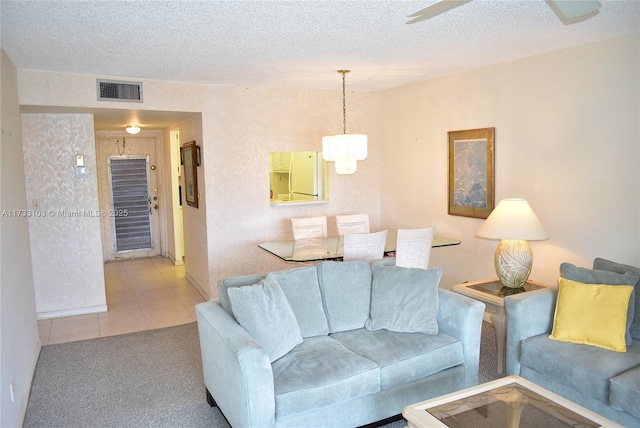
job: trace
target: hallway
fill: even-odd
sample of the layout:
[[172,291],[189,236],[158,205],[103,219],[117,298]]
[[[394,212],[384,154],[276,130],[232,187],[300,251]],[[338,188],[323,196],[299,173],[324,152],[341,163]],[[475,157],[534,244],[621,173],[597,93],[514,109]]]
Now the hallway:
[[202,295],[186,280],[184,266],[174,266],[170,260],[162,257],[151,258],[109,262],[104,265],[106,296],[108,311],[103,313],[82,315],[39,320],[38,325],[40,339],[43,345],[62,343],[167,327],[196,321],[194,305],[204,301]]

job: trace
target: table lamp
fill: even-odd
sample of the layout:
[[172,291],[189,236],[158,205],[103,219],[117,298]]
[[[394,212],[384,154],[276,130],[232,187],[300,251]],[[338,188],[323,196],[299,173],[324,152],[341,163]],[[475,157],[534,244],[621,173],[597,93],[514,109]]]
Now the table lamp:
[[521,288],[529,277],[533,260],[533,254],[528,241],[549,239],[549,235],[526,200],[521,198],[507,198],[501,200],[477,232],[476,237],[484,239],[501,240],[495,251],[494,260],[496,272],[503,286],[510,288]]

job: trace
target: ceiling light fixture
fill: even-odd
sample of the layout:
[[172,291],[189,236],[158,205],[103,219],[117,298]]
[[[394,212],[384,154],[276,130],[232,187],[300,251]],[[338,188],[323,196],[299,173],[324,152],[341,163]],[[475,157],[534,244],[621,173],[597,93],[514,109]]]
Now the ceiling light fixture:
[[337,70],[342,74],[343,84],[342,88],[343,92],[343,134],[323,137],[322,141],[323,149],[323,159],[327,161],[335,161],[336,174],[352,174],[356,172],[357,168],[357,161],[366,159],[367,155],[367,136],[362,134],[346,134],[346,74],[351,70]]
[[126,127],[126,132],[134,135],[139,133],[140,131],[140,127],[137,125],[131,125]]

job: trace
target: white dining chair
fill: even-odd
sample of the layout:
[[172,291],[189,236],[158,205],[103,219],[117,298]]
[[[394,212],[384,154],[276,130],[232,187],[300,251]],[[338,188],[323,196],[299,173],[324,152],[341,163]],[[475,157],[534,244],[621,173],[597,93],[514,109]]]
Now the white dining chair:
[[317,216],[319,217],[295,218],[291,219],[294,240],[310,238],[319,238],[327,236],[327,220],[326,216]]
[[337,215],[335,216],[338,235],[342,236],[346,234],[351,234],[370,233],[369,217],[368,214],[355,214],[351,215]]
[[345,234],[343,237],[343,261],[358,260],[374,260],[383,258],[387,235],[387,230],[371,233]]
[[396,266],[402,267],[428,269],[429,262],[433,239],[435,230],[435,226],[430,226],[432,227],[419,229],[398,229],[397,233],[396,254]]

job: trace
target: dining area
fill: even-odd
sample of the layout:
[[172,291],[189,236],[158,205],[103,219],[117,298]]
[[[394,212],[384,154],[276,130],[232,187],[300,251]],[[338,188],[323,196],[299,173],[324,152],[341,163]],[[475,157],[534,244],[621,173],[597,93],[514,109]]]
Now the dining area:
[[329,260],[347,261],[352,260],[374,260],[386,257],[396,257],[396,266],[402,267],[428,269],[431,248],[460,245],[461,240],[435,235],[435,226],[423,228],[371,231],[368,214],[346,214],[334,216],[336,236],[328,236],[328,216],[291,218],[293,240],[264,242],[257,245],[263,250],[285,262],[302,263],[311,263]]

